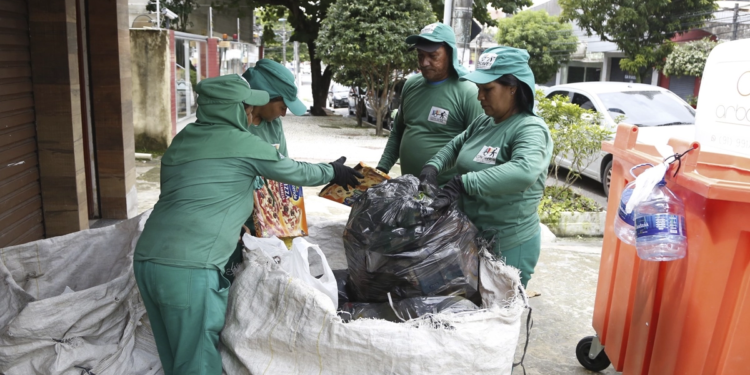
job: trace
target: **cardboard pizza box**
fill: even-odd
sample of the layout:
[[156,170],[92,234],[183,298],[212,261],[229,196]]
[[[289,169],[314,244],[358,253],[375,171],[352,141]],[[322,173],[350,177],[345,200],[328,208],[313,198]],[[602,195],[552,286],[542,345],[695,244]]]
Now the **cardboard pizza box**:
[[363,174],[364,178],[360,179],[360,185],[356,188],[351,188],[347,191],[341,185],[329,184],[324,187],[319,194],[319,196],[351,207],[354,202],[361,195],[369,188],[391,178],[386,174],[361,162],[353,168],[362,174]]
[[307,236],[308,232],[303,194],[301,187],[263,178],[265,183],[260,189],[254,191],[253,195],[254,201],[253,220],[257,237],[274,237],[285,238]]

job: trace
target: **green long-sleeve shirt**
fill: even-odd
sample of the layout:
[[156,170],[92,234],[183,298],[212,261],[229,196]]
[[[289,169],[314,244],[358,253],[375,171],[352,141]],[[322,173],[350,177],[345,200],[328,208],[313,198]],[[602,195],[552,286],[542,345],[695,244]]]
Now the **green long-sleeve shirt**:
[[466,193],[460,199],[461,208],[480,231],[490,230],[496,232],[496,249],[511,248],[519,245],[534,236],[539,229],[538,205],[542,197],[553,146],[548,128],[541,118],[524,112],[512,116],[499,124],[495,124],[492,118],[484,115],[476,119],[465,132],[456,137],[435,155],[428,164],[435,166],[439,171],[455,166],[462,179]]
[[256,176],[264,176],[274,180],[296,185],[309,186],[321,185],[330,181],[334,175],[332,166],[328,164],[313,164],[298,162],[288,158],[277,161],[242,158],[220,158],[216,159],[201,159],[177,165],[163,165],[161,172],[161,194],[138,242],[134,256],[134,261],[151,261],[157,263],[182,267],[216,269],[221,271],[235,248],[239,230],[253,210],[253,182]]
[[283,130],[281,118],[278,118],[270,122],[263,119],[259,125],[254,125],[252,124],[248,125],[248,130],[263,140],[273,145],[278,145],[278,150],[281,155],[288,157],[288,152],[286,140]]
[[[378,166],[388,171],[400,157],[402,174],[419,175],[426,162],[432,158],[439,150],[469,126],[476,117],[484,113],[477,98],[477,86],[469,81],[460,81],[453,75],[441,83],[433,84],[424,79],[420,73],[406,80],[401,95],[401,107],[394,122],[393,128]],[[447,169],[438,176],[438,183],[443,184],[452,178],[457,172],[453,169]]]

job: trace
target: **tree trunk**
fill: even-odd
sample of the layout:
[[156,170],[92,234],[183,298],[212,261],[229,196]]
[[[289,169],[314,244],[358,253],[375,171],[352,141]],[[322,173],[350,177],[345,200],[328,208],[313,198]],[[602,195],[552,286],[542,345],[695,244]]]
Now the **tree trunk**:
[[360,94],[361,90],[357,87],[357,93],[356,97],[357,97],[356,108],[357,126],[362,128],[363,124],[363,123],[362,119],[366,110],[364,103],[364,99]]
[[312,41],[308,43],[308,48],[311,60],[311,77],[312,81],[311,88],[313,99],[313,104],[310,110],[310,114],[314,116],[325,116],[326,114],[323,108],[325,108],[328,94],[328,90],[330,86],[332,74],[330,67],[326,67],[325,71],[321,71],[321,61],[316,54],[316,46]]
[[385,99],[389,97],[388,93],[385,88],[383,91],[385,95],[381,94],[378,98],[378,102],[376,106],[375,103],[372,103],[376,113],[376,136],[383,136],[383,122],[387,111],[389,107],[389,102]]
[[376,112],[376,135],[378,136],[382,136],[383,134],[383,128],[382,124],[383,118],[383,113],[382,109],[377,109]]
[[646,73],[648,70],[648,68],[644,69],[638,69],[636,75],[636,82],[634,83],[643,83],[643,77]]

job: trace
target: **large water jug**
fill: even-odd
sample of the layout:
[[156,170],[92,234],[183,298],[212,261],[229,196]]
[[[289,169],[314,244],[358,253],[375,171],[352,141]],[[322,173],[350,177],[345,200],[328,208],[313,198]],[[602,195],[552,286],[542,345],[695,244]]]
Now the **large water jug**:
[[635,184],[635,180],[625,187],[622,193],[617,215],[615,219],[614,227],[614,231],[616,235],[621,241],[630,245],[635,245],[634,215],[634,211],[628,214],[626,211],[626,206],[634,190]]
[[647,199],[639,203],[634,210],[634,219],[636,235],[636,250],[641,259],[653,261],[669,261],[683,258],[686,254],[687,248],[687,243],[685,221],[685,210],[684,203],[666,186],[666,182],[662,180],[652,190]]

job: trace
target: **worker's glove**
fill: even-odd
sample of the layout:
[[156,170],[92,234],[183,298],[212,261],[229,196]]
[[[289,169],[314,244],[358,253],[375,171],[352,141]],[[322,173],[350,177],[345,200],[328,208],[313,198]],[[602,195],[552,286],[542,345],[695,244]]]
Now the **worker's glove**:
[[358,186],[361,182],[357,178],[364,178],[363,175],[352,168],[344,165],[347,157],[342,157],[335,161],[330,163],[333,167],[334,171],[334,176],[331,182],[338,185],[342,186],[347,192],[349,186],[354,187]]
[[462,180],[461,175],[457,175],[448,182],[439,193],[436,198],[430,206],[432,209],[439,210],[445,208],[449,206],[459,198],[465,191]]
[[440,191],[440,189],[437,183],[437,178],[438,172],[437,168],[431,165],[425,165],[422,170],[419,177],[420,182],[419,187],[419,191],[423,192],[431,197],[436,197]]

